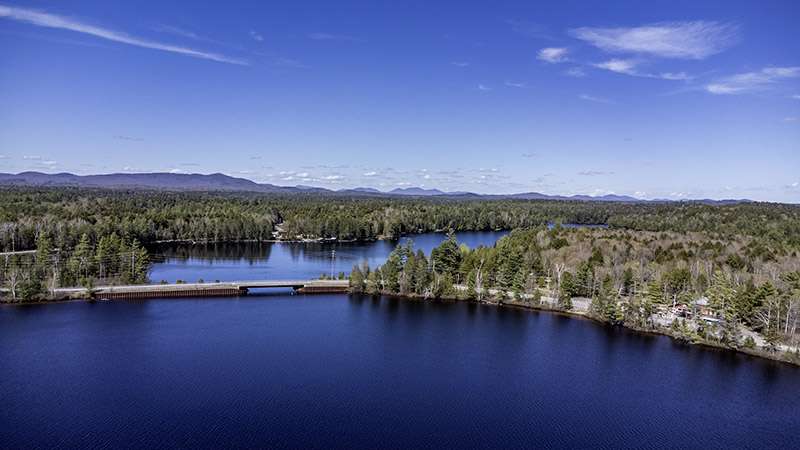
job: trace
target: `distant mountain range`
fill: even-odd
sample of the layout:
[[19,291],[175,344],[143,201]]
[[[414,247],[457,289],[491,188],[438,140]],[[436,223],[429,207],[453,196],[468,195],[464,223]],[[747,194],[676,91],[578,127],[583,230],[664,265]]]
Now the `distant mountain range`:
[[[504,195],[480,194],[465,192],[447,192],[436,189],[426,189],[418,187],[399,188],[386,192],[367,187],[337,190],[308,186],[280,186],[264,183],[257,183],[247,179],[234,177],[219,173],[209,174],[143,173],[121,173],[90,175],[77,175],[69,173],[49,174],[29,171],[16,174],[0,173],[0,185],[9,186],[74,187],[121,189],[144,189],[182,191],[230,191],[272,193],[316,193],[336,195],[367,196],[393,196],[492,199],[549,200],[597,201],[616,202],[666,202],[670,200],[645,200],[623,195],[607,195],[599,196],[577,195],[569,196],[553,195],[531,192]],[[702,199],[693,201],[716,204],[750,202],[744,199],[718,200]]]

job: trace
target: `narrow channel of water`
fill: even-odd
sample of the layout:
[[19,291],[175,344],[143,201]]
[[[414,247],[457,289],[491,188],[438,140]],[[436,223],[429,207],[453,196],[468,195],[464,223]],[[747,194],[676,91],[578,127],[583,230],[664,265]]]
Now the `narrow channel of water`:
[[[312,279],[324,274],[349,273],[354,264],[360,264],[365,261],[372,267],[382,264],[397,244],[412,240],[416,249],[421,249],[427,254],[445,239],[444,233],[428,233],[408,236],[396,241],[353,242],[345,243],[257,243],[193,245],[187,244],[162,245],[151,250],[155,253],[155,262],[150,274],[151,281],[155,283],[162,281],[174,282],[178,280],[193,282],[201,279],[205,281],[226,281],[256,279]],[[457,240],[472,248],[479,246],[492,246],[500,238],[508,233],[507,231],[490,232],[471,232],[457,233]]]

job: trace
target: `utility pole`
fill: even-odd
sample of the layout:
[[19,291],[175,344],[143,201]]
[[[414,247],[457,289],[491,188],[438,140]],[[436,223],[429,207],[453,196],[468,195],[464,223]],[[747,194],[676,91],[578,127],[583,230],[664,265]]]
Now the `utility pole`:
[[334,279],[335,259],[335,250],[334,248],[331,252],[331,279]]

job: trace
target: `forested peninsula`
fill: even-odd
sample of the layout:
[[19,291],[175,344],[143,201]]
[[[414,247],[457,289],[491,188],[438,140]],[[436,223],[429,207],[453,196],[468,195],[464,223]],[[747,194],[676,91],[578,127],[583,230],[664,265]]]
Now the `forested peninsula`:
[[366,265],[353,267],[350,278],[352,290],[357,293],[396,295],[424,299],[468,300],[579,314],[599,321],[643,331],[666,334],[687,342],[732,349],[800,364],[798,321],[800,317],[800,262],[796,249],[768,247],[758,238],[739,235],[713,237],[705,233],[633,231],[624,229],[576,228],[554,226],[515,230],[492,247],[469,248],[458,244],[453,234],[429,255],[414,250],[412,241],[397,247],[382,266],[372,268]]

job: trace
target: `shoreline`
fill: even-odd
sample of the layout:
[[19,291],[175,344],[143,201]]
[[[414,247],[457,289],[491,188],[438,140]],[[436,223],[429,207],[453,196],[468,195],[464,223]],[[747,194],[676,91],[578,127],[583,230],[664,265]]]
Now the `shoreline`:
[[[447,230],[432,230],[430,231],[425,231],[401,233],[398,237],[378,236],[371,238],[357,238],[351,239],[329,238],[278,239],[274,238],[270,239],[246,239],[224,240],[205,240],[183,239],[159,240],[142,245],[184,244],[197,245],[224,244],[251,243],[364,243],[382,241],[398,241],[403,238],[432,233],[445,233]],[[487,230],[461,230],[456,232],[474,233],[489,232],[508,232],[513,231],[510,229],[491,229]],[[601,226],[597,224],[586,225],[589,226]]]
[[[403,233],[396,237],[380,236],[372,238],[357,238],[351,239],[329,238],[280,239],[273,238],[267,239],[212,239],[208,240],[186,239],[170,239],[158,240],[142,243],[143,247],[173,244],[203,245],[226,244],[267,243],[294,243],[307,244],[330,243],[365,243],[381,241],[398,241],[402,238],[431,233],[444,233],[446,230],[434,230],[427,231]],[[510,229],[492,229],[488,230],[461,230],[456,232],[474,233],[485,232],[508,232],[513,231]],[[32,253],[36,251],[35,249],[30,249],[12,252],[15,253]]]
[[[772,352],[761,350],[757,347],[751,350],[745,347],[737,348],[731,348],[717,342],[705,340],[698,342],[686,340],[676,335],[669,328],[648,328],[636,327],[622,324],[614,325],[599,319],[586,312],[578,311],[573,311],[550,307],[543,305],[535,305],[514,300],[501,302],[494,300],[475,300],[455,298],[440,298],[433,301],[453,302],[464,302],[488,305],[496,307],[510,307],[529,311],[544,312],[571,318],[587,320],[599,325],[621,328],[636,333],[667,337],[680,344],[701,347],[709,350],[733,352],[790,365],[800,369],[800,359],[787,359],[785,352]],[[429,301],[421,295],[379,294],[380,295],[404,300]],[[358,295],[371,296],[371,294],[361,293]]]
[[[706,340],[696,342],[688,340],[675,334],[671,329],[662,327],[654,328],[637,327],[623,324],[613,325],[595,317],[588,312],[580,311],[566,310],[544,304],[537,305],[517,300],[500,301],[492,299],[477,300],[452,297],[447,297],[432,299],[419,295],[407,295],[384,293],[376,295],[364,293],[355,293],[351,291],[343,294],[334,293],[329,295],[360,295],[366,297],[378,297],[383,296],[408,301],[435,301],[452,303],[463,302],[487,305],[497,307],[508,307],[530,311],[545,312],[575,319],[584,319],[604,326],[619,327],[632,332],[637,333],[668,337],[680,344],[701,347],[712,350],[738,353],[800,367],[800,359],[792,358],[784,351],[771,352],[757,347],[752,349],[744,347],[732,348],[717,342]],[[113,302],[120,300],[99,299],[69,295],[49,300],[40,300],[29,302],[16,302],[0,301],[0,307],[18,307],[55,304],[78,303],[78,302],[93,303]],[[156,297],[141,300],[170,300],[175,298],[166,297],[162,298]]]
[[735,348],[728,347],[720,343],[712,341],[705,340],[698,342],[692,342],[674,334],[671,329],[662,327],[658,328],[648,328],[636,327],[622,324],[618,325],[612,325],[587,313],[556,309],[544,308],[537,308],[532,305],[527,305],[507,303],[490,303],[500,307],[508,305],[517,308],[529,310],[550,312],[559,314],[573,318],[582,318],[604,326],[619,327],[636,333],[663,336],[667,337],[678,343],[688,346],[695,346],[718,351],[725,351],[744,354],[751,356],[787,364],[800,368],[800,360],[786,358],[786,352],[771,352],[763,350],[759,350],[758,347],[751,349],[745,347]]

